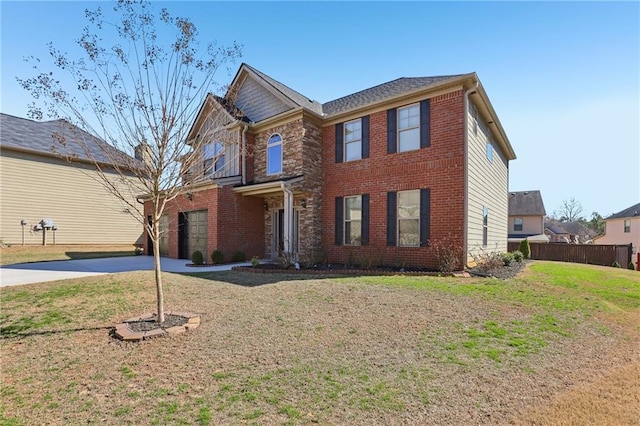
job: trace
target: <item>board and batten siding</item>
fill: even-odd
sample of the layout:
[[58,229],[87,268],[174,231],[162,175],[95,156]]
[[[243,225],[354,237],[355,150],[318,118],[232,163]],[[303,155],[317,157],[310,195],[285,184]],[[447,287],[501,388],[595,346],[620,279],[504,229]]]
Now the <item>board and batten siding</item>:
[[[142,225],[130,214],[123,212],[127,207],[119,200],[107,191],[99,180],[97,172],[88,165],[67,162],[60,159],[12,151],[3,149],[0,156],[0,241],[11,244],[22,244],[22,232],[21,219],[27,220],[29,224],[25,228],[25,244],[42,244],[42,231],[36,232],[31,229],[44,218],[52,219],[58,228],[55,234],[56,244],[128,244],[141,243]],[[53,244],[53,234],[47,231],[47,244]]]
[[249,76],[243,83],[238,92],[235,104],[251,121],[258,122],[281,113],[292,108],[287,105],[262,85],[257,82]]
[[[495,143],[493,145],[493,158],[491,162],[487,157],[487,143],[492,137],[490,131],[477,113],[474,107],[470,105],[467,123],[468,140],[467,163],[468,182],[467,191],[468,206],[467,215],[467,243],[468,263],[473,261],[473,254],[477,253],[483,249],[490,252],[502,252],[507,251],[508,223],[508,161]],[[483,247],[483,206],[489,207],[488,221],[488,240],[487,245]]]

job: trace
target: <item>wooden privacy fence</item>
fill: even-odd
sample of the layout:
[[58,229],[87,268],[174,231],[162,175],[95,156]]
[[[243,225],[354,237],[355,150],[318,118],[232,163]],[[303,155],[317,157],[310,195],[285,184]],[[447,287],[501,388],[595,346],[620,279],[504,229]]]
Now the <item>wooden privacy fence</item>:
[[[548,260],[569,262],[610,266],[617,261],[622,268],[626,268],[632,259],[632,245],[588,245],[557,243],[530,243],[531,251],[531,259],[540,260]],[[508,242],[508,251],[519,250],[519,243],[515,242]]]

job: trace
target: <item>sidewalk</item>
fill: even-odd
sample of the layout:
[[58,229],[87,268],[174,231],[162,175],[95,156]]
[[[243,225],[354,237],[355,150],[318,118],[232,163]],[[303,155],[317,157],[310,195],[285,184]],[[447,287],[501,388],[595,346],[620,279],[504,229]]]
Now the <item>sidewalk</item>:
[[[0,266],[0,287],[36,283],[122,272],[144,270],[153,270],[153,256],[130,256],[95,259],[73,260],[27,263]],[[161,258],[161,267],[164,272],[188,273],[230,270],[234,266],[250,265],[250,262],[203,267],[187,267],[188,260],[182,259]]]

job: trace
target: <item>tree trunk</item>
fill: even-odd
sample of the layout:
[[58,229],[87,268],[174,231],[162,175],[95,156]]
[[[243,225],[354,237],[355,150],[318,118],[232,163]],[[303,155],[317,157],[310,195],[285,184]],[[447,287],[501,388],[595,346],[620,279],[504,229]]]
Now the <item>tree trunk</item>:
[[159,220],[154,214],[152,227],[153,227],[152,233],[154,262],[154,269],[157,298],[157,322],[161,323],[165,321],[164,310],[164,306],[162,282],[162,275],[160,259],[160,249],[159,245],[160,239]]

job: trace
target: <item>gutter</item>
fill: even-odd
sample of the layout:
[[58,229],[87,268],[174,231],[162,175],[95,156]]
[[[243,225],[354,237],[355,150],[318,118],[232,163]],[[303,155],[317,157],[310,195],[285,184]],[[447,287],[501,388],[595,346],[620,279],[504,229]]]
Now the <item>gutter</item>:
[[465,161],[464,174],[464,200],[463,215],[464,219],[463,226],[463,252],[464,266],[467,267],[468,255],[468,223],[469,201],[468,197],[469,175],[469,157],[468,153],[469,135],[468,125],[469,121],[469,96],[477,92],[479,84],[477,80],[475,80],[472,87],[468,89],[464,92],[464,118],[463,122],[464,128],[464,157]]
[[248,125],[247,124],[243,124],[242,137],[241,141],[242,147],[242,171],[241,169],[242,177],[242,184],[246,186],[246,133],[248,129]]

